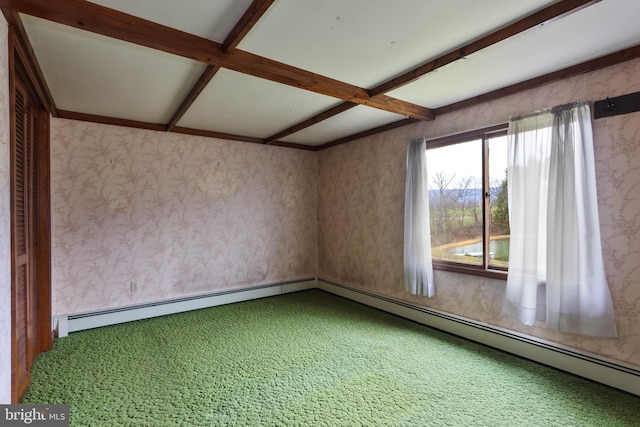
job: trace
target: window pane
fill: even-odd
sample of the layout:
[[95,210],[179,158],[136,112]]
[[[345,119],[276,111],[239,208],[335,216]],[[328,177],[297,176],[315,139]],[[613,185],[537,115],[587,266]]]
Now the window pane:
[[482,266],[482,140],[473,141],[427,150],[427,170],[429,177],[429,191],[432,255],[434,259],[445,260]]
[[489,265],[493,266],[508,267],[509,245],[510,240],[507,187],[508,148],[506,136],[489,139],[489,174],[490,192],[491,196],[490,201],[490,237],[491,241],[490,246],[490,256]]

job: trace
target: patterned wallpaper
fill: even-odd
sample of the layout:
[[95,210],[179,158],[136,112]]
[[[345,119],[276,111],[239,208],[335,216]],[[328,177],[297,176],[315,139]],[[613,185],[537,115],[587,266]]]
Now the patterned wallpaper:
[[[53,314],[75,313],[247,286],[317,276],[317,156],[314,152],[96,124],[62,119],[52,119],[51,143],[53,270]],[[132,280],[138,284],[138,292],[129,291]]]
[[5,18],[0,13],[0,404],[10,403],[11,399],[11,268],[10,245],[10,186],[9,141],[10,137],[9,130],[9,101],[8,96],[9,92],[8,71],[8,27]]
[[640,60],[634,60],[619,65],[548,85],[439,117],[434,122],[422,122],[319,152],[319,250],[319,270],[322,277],[387,296],[445,311],[631,363],[640,366],[640,268],[640,112],[594,121],[596,168],[605,267],[615,307],[619,337],[615,339],[592,338],[549,331],[541,323],[530,328],[502,316],[501,309],[505,286],[504,281],[439,271],[435,273],[436,296],[430,299],[410,296],[403,291],[402,278],[404,176],[406,148],[410,140],[421,136],[434,137],[483,127],[507,121],[509,117],[577,100],[596,100],[640,91]]

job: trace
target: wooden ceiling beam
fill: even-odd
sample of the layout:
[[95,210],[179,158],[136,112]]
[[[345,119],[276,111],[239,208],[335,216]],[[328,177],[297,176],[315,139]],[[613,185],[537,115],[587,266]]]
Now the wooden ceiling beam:
[[[437,116],[484,103],[550,83],[611,66],[631,60],[640,58],[640,44],[632,47],[598,58],[494,91],[436,109]],[[276,141],[269,143],[272,145],[283,146],[315,151],[321,150],[386,131],[418,122],[420,120],[410,119],[405,119],[338,139],[318,146],[314,146]],[[164,125],[108,117],[74,112],[58,110],[58,117],[106,124],[161,131],[165,130]],[[172,132],[260,144],[264,144],[267,141],[262,139],[195,129],[175,127]],[[339,109],[343,104],[333,107]]]
[[[95,123],[119,126],[156,131],[165,131],[165,125],[156,123],[152,123],[132,120],[113,117],[62,110],[58,110],[58,118],[68,119]],[[244,142],[259,144],[264,144],[264,140],[260,138],[248,137],[244,136],[204,130],[175,126],[171,132],[176,133],[213,138]],[[290,144],[296,146],[299,144]]]
[[77,112],[65,110],[58,110],[58,118],[96,123],[142,129],[158,131],[164,131],[164,126],[161,124],[152,123],[126,119]]
[[563,0],[532,14],[518,21],[462,47],[441,56],[369,90],[369,94],[373,97],[392,91],[444,66],[454,62],[497,43],[549,22],[553,21],[601,1],[602,0]]
[[332,147],[356,140],[401,127],[418,122],[419,120],[408,118],[377,127],[340,138],[331,142],[320,145],[316,147],[315,151],[317,151]]
[[[228,35],[223,43],[221,48],[225,52],[235,49],[242,39],[254,26],[275,0],[254,0],[238,22]],[[220,66],[208,64],[206,68],[201,76],[188,94],[182,102],[166,126],[166,131],[171,131],[219,70]]]
[[206,130],[181,127],[177,126],[173,128],[172,132],[191,135],[196,136],[201,136],[211,138],[223,139],[227,140],[245,142],[257,144],[264,144],[264,140],[260,138],[251,137]]
[[640,44],[632,47],[569,67],[537,77],[477,96],[461,101],[441,107],[435,110],[437,115],[448,113],[477,105],[541,86],[547,84],[566,79],[582,74],[611,66],[634,59],[640,58]]
[[282,131],[272,136],[265,139],[265,143],[270,144],[279,139],[297,132],[339,114],[352,108],[359,104],[349,102],[345,102],[322,112],[308,119]]
[[222,45],[212,41],[83,0],[60,0],[43,2],[42,0],[0,0],[0,6],[65,25],[81,29],[220,67],[328,96],[422,120],[431,120],[435,117],[431,109],[382,95],[372,98],[366,89],[297,68],[247,52],[236,50],[224,52]]
[[166,126],[166,131],[168,132],[172,130],[204,89],[219,70],[221,68],[213,65],[208,65],[196,83],[184,99]]
[[254,0],[234,27],[225,40],[222,45],[222,50],[226,52],[236,48],[242,40],[262,17],[273,3],[276,0]]
[[[374,97],[379,96],[413,81],[426,74],[473,53],[528,30],[560,18],[602,0],[564,0],[551,6],[532,14],[510,25],[458,49],[429,62],[369,90],[369,96]],[[325,117],[323,112],[319,115],[266,139],[266,141],[273,141],[313,125],[332,116]],[[335,110],[339,110],[342,106],[337,106]],[[344,107],[349,106],[348,102]]]
[[[437,117],[445,114],[472,107],[541,86],[605,68],[631,60],[640,58],[640,44],[629,48],[553,72],[474,97],[438,108],[434,110]],[[377,133],[385,131],[390,129],[383,126],[378,128],[348,136],[317,146],[316,151],[328,148]],[[405,120],[390,124],[395,128],[417,122],[414,120]]]

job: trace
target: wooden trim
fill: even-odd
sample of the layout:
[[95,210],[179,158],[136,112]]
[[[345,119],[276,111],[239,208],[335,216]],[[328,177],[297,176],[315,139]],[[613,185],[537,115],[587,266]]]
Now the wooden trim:
[[471,98],[435,109],[436,115],[448,113],[477,105],[521,92],[551,83],[611,66],[631,60],[640,57],[640,44],[632,47],[607,55],[572,66],[509,86]]
[[[37,178],[38,197],[37,202],[37,210],[38,216],[37,221],[38,247],[36,248],[37,254],[38,288],[38,352],[43,352],[51,350],[53,345],[52,309],[51,304],[52,300],[51,277],[51,200],[50,177],[50,115],[47,111],[39,110],[39,120],[38,155],[39,160]],[[41,301],[49,302],[42,305]]]
[[14,28],[15,34],[13,45],[23,65],[36,92],[36,94],[40,102],[49,113],[55,116],[57,115],[57,110],[56,105],[36,56],[30,43],[23,25],[18,13],[2,6],[2,11],[10,27]]
[[220,139],[259,144],[264,144],[264,140],[260,138],[249,137],[218,132],[205,130],[195,129],[175,126],[172,130],[172,132],[176,133]]
[[212,65],[208,65],[203,73],[176,111],[166,126],[166,131],[171,131],[193,103],[220,69],[220,67]]
[[444,262],[437,260],[433,260],[433,266],[434,270],[439,270],[484,277],[496,279],[507,280],[508,273],[505,271],[489,269],[485,269],[481,266],[475,266],[458,264],[451,262]]
[[165,131],[165,126],[161,124],[150,123],[125,119],[111,117],[63,110],[58,110],[58,117],[60,118],[67,119],[90,122],[127,127],[151,130],[160,131]]
[[321,150],[362,138],[370,136],[390,130],[401,127],[418,122],[419,120],[408,118],[388,124],[371,129],[338,139],[334,141],[318,146],[315,150]]
[[427,139],[426,143],[427,149],[438,148],[454,144],[470,141],[476,139],[481,139],[483,135],[489,135],[492,137],[506,135],[507,131],[508,123],[501,123],[495,125],[459,133],[444,136],[431,139]]
[[602,0],[563,0],[524,18],[499,30],[428,62],[414,69],[371,89],[368,94],[374,96],[394,90],[444,66],[490,46],[541,25],[582,9]]
[[358,105],[354,103],[345,102],[322,112],[308,119],[282,131],[272,136],[265,139],[265,143],[269,144],[279,139],[297,132],[348,110]]
[[222,50],[226,52],[236,48],[241,41],[268,10],[275,0],[254,0],[234,27],[223,43]]
[[273,146],[277,146],[291,148],[300,149],[308,151],[316,151],[316,147],[308,145],[293,143],[284,142],[280,141],[275,141],[269,144],[269,145]]
[[382,95],[371,98],[367,90],[356,86],[240,50],[224,52],[221,44],[209,40],[89,2],[82,0],[60,0],[43,2],[42,0],[0,0],[0,6],[62,24],[202,62],[317,93],[422,120],[432,120],[434,115],[431,109]]
[[[105,116],[81,113],[64,110],[59,110],[59,118],[90,122],[95,123],[111,125],[141,129],[166,132],[166,126],[161,124],[151,123],[124,119]],[[243,136],[190,128],[175,126],[171,130],[171,132],[191,135],[253,143],[264,144],[264,139]]]
[[17,262],[15,247],[15,239],[13,233],[16,227],[15,214],[16,210],[14,192],[15,161],[13,160],[15,156],[16,124],[16,115],[15,110],[16,100],[15,91],[16,69],[16,51],[15,46],[17,45],[16,32],[10,27],[8,34],[9,47],[8,50],[8,59],[9,67],[8,71],[9,85],[10,127],[10,177],[11,181],[10,185],[11,189],[10,200],[10,221],[11,233],[10,237],[11,255],[11,351],[11,403],[15,404],[19,403],[22,391],[18,389],[17,385],[19,380],[18,373],[19,366],[18,359],[18,349],[16,344],[18,339],[18,335],[15,327],[17,315],[16,300],[17,299],[15,282],[16,280],[14,269]]

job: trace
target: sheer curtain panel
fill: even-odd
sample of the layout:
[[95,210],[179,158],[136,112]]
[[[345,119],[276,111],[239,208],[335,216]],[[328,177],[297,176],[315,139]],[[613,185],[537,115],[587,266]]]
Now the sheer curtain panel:
[[588,103],[577,103],[556,108],[524,117],[512,119],[509,124],[509,155],[508,178],[511,235],[508,279],[503,312],[531,326],[537,320],[546,322],[549,327],[563,332],[595,336],[617,336],[612,303],[605,275],[601,247],[590,109]]
[[412,294],[430,297],[435,294],[434,287],[431,254],[428,181],[426,157],[426,144],[425,139],[411,141],[408,148],[406,167],[405,208],[404,233],[404,265],[405,289]]

